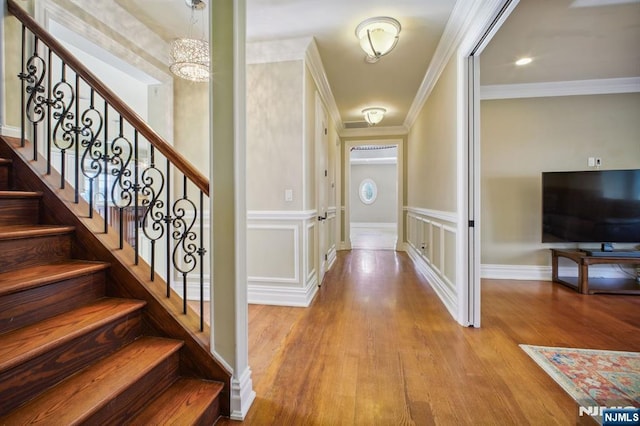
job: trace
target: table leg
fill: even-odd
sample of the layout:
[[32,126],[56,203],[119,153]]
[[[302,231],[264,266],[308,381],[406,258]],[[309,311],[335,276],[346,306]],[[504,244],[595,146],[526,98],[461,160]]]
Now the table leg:
[[580,261],[578,272],[578,291],[582,294],[588,294],[588,265]]
[[558,279],[558,256],[554,249],[553,251],[552,249],[552,281],[557,283]]

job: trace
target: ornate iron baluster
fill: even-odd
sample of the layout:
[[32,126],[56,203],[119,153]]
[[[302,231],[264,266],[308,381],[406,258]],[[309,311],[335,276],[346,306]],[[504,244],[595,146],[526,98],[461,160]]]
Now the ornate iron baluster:
[[[37,147],[38,143],[37,136],[37,126],[46,116],[46,110],[44,107],[48,102],[47,98],[43,94],[46,87],[42,84],[47,71],[46,63],[44,59],[39,56],[38,51],[39,38],[35,37],[33,54],[26,62],[26,69],[23,64],[23,70],[18,76],[22,81],[23,88],[22,103],[25,117],[32,124],[33,132],[32,138],[34,147],[33,160],[37,160]],[[25,135],[24,132],[25,124],[23,124],[22,137],[22,146],[24,146]],[[25,106],[24,99],[24,92],[29,95]],[[25,42],[24,27],[23,28],[23,47]]]
[[104,178],[103,194],[102,194],[104,205],[104,210],[103,214],[104,222],[104,234],[108,233],[109,219],[108,187],[108,182],[109,146],[107,141],[109,140],[108,124],[108,114],[109,106],[106,100],[104,102],[104,141],[102,158],[103,162],[103,180]]
[[139,209],[139,192],[141,187],[139,181],[139,148],[138,131],[134,129],[134,183],[133,187],[134,191],[134,235],[135,245],[134,247],[135,251],[134,264],[138,266],[139,260],[139,225],[140,221],[138,209]]
[[206,253],[206,249],[204,247],[204,212],[203,208],[204,204],[204,195],[202,191],[199,191],[199,198],[200,220],[199,227],[200,225],[200,246],[197,251],[200,258],[200,317],[200,331],[204,331],[204,321],[203,317],[204,311],[204,257]]
[[75,139],[74,144],[75,148],[74,163],[74,202],[77,204],[79,201],[79,184],[80,168],[79,164],[80,158],[80,146],[79,142],[81,129],[80,122],[80,78],[76,73],[75,84],[75,93],[77,96],[77,100],[75,103],[75,118],[74,133]]
[[103,142],[98,139],[104,124],[102,116],[95,107],[95,92],[91,88],[90,97],[90,103],[89,108],[84,111],[81,118],[82,128],[81,133],[82,137],[80,144],[84,150],[82,155],[81,168],[82,174],[89,179],[89,217],[93,218],[94,202],[94,182],[99,176],[102,171],[102,154],[100,150],[102,146]]
[[[197,219],[198,214],[196,206],[187,196],[187,179],[183,176],[183,196],[174,202],[172,209],[174,215],[172,236],[175,241],[172,255],[173,267],[182,274],[183,286],[183,313],[187,313],[187,275],[195,269],[198,262],[195,254],[198,252],[198,245],[192,242],[197,240],[197,234],[192,229]],[[193,217],[189,218],[187,214],[193,212]]]
[[150,165],[143,170],[140,179],[142,184],[141,193],[147,198],[142,202],[146,209],[142,221],[144,235],[150,240],[151,248],[150,262],[151,272],[150,280],[154,282],[155,276],[155,266],[156,242],[165,236],[165,228],[163,224],[165,216],[163,212],[164,204],[163,200],[160,198],[165,186],[165,178],[161,171],[155,166],[155,151],[153,146],[150,147]]
[[[47,175],[51,175],[51,156],[52,134],[52,101],[51,103],[52,95],[52,73],[48,72],[47,84],[48,92],[47,99],[48,97],[47,108],[47,130],[46,141],[47,171]],[[52,70],[53,55],[52,51],[49,48],[48,55],[48,69]]]
[[133,189],[133,184],[130,178],[132,173],[128,167],[133,154],[133,147],[130,141],[124,136],[123,125],[123,119],[120,115],[119,122],[119,135],[111,142],[111,155],[108,161],[114,166],[111,170],[111,174],[115,177],[115,181],[111,189],[111,201],[114,207],[119,208],[119,248],[123,249],[123,225],[123,208],[131,206],[133,199],[132,191]]
[[167,159],[166,162],[166,178],[167,182],[166,193],[166,212],[164,220],[167,231],[166,236],[166,296],[170,298],[171,290],[171,249],[170,251],[171,243],[171,233],[170,229],[173,219],[171,215],[171,206],[172,206],[170,194],[171,194],[170,163]]
[[53,144],[61,151],[61,177],[60,188],[65,189],[66,155],[66,151],[73,148],[75,139],[76,130],[74,113],[70,112],[75,102],[75,93],[72,87],[66,80],[66,65],[63,61],[62,66],[62,74],[61,81],[55,84],[53,88],[53,97],[50,102],[53,110],[53,117],[56,121],[53,132]]

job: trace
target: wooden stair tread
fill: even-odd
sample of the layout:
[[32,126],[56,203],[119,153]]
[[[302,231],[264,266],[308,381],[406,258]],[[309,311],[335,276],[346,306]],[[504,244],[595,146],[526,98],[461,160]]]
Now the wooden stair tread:
[[105,262],[101,262],[77,260],[68,260],[49,264],[38,265],[2,273],[0,273],[0,296],[11,294],[51,283],[86,275],[107,269],[110,265]]
[[163,338],[151,337],[142,337],[118,351],[81,371],[5,416],[0,418],[0,424],[28,424],[40,422],[47,424],[78,424],[106,405],[147,373],[181,348],[182,342]]
[[0,190],[0,199],[5,198],[3,199],[27,198],[25,199],[34,198],[38,198],[42,197],[43,193],[41,192],[22,191],[4,190]]
[[71,226],[43,225],[12,225],[10,226],[0,226],[0,240],[5,240],[29,238],[43,236],[66,234],[74,232],[75,227]]
[[189,378],[182,378],[177,381],[133,418],[128,423],[133,425],[154,424],[172,425],[189,424],[195,424],[198,420],[200,415],[218,396],[224,387],[221,383]]
[[2,343],[0,347],[0,371],[5,371],[28,360],[45,353],[49,350],[64,344],[115,319],[131,313],[145,306],[146,302],[137,300],[109,298],[104,298],[81,307],[22,328],[8,332],[0,336]]

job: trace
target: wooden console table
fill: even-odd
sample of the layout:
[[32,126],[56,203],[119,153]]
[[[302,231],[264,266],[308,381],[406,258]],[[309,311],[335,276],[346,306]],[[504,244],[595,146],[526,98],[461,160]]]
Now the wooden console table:
[[[585,252],[577,250],[567,250],[551,249],[552,255],[552,280],[569,287],[583,294],[605,293],[614,294],[635,294],[640,295],[640,286],[634,278],[589,278],[589,266],[597,264],[625,264],[640,265],[640,258],[617,256],[606,257],[594,256],[590,256]],[[558,277],[558,258],[561,257],[567,258],[575,262],[578,266],[578,277]]]

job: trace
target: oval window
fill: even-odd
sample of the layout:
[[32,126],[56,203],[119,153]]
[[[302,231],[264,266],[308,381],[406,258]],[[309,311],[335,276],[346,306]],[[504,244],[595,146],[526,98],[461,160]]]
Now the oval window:
[[371,179],[368,178],[363,180],[360,184],[359,189],[359,196],[361,201],[365,204],[372,204],[376,200],[377,196],[377,187],[375,182]]

